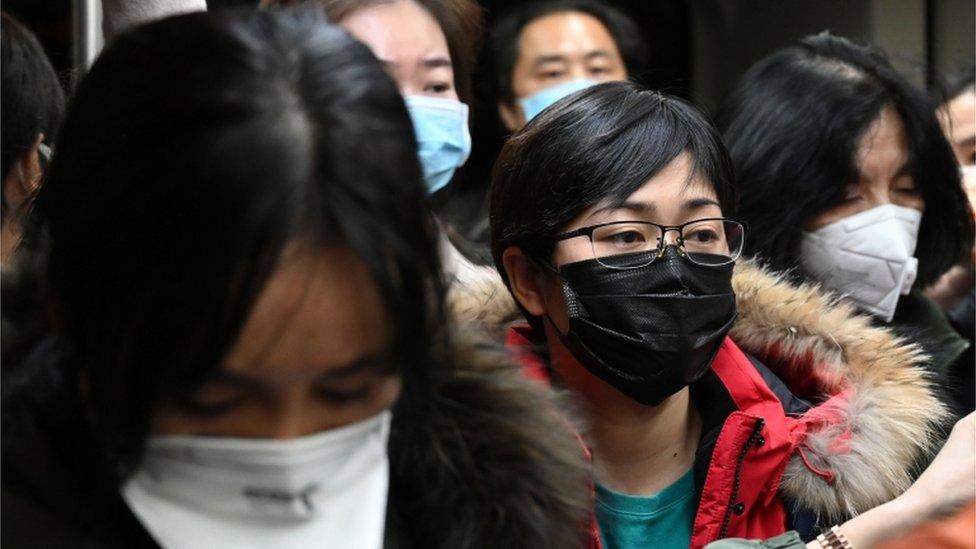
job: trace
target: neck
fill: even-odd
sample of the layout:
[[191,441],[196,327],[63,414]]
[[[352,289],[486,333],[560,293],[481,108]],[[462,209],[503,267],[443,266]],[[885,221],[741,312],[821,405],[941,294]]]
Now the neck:
[[657,406],[646,406],[638,403],[588,372],[557,339],[554,334],[547,334],[555,381],[581,394],[588,428],[588,442],[592,450],[596,480],[602,485],[619,492],[638,495],[648,495],[658,492],[678,479],[692,467],[700,438],[701,424],[700,416],[691,401],[689,388],[684,388]]
[[594,467],[597,480],[609,488],[628,494],[645,495],[656,493],[673,483],[693,466],[701,429],[700,418],[690,399],[690,390],[686,387],[657,406],[653,407],[643,406],[620,394],[625,401],[588,401],[586,406],[589,411],[591,437],[594,449]]

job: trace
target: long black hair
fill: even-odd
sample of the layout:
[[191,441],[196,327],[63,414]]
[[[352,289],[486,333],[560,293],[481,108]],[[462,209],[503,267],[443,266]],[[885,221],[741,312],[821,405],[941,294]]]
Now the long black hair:
[[423,401],[430,358],[443,336],[442,283],[432,224],[426,208],[412,125],[399,92],[369,50],[326,21],[316,8],[269,12],[239,11],[184,15],[156,22],[119,36],[101,55],[77,90],[44,186],[34,203],[27,250],[41,279],[55,328],[45,342],[49,349],[44,377],[58,377],[69,399],[55,405],[82,418],[109,472],[121,480],[137,465],[153,411],[161,398],[193,392],[222,362],[286,245],[297,240],[314,243],[324,253],[335,244],[349,246],[371,270],[390,315],[405,393]]
[[[17,159],[28,151],[35,142],[39,134],[44,134],[45,143],[53,143],[65,111],[65,95],[56,74],[43,48],[33,33],[19,22],[5,13],[0,13],[0,88],[3,92],[0,96],[0,109],[3,115],[0,125],[0,171],[5,179]],[[0,192],[0,211],[6,214],[9,207],[5,194]]]
[[[804,223],[839,202],[847,186],[858,181],[856,154],[858,139],[885,107],[891,105],[904,122],[911,156],[912,175],[925,203],[916,252],[920,265],[915,287],[924,287],[935,281],[971,248],[973,237],[972,214],[961,186],[959,170],[927,97],[898,74],[881,52],[826,33],[804,38],[798,45],[775,52],[752,66],[735,84],[716,112],[716,121],[728,147],[741,189],[740,217],[750,225],[744,254],[759,257],[779,271],[797,267]],[[802,269],[794,269],[796,276],[802,276]]]
[[[724,215],[733,217],[736,212],[736,189],[730,161],[717,132],[694,107],[680,99],[627,82],[606,82],[580,91],[558,101],[543,111],[506,142],[494,167],[490,198],[491,246],[496,269],[508,283],[501,256],[508,247],[517,246],[534,258],[548,261],[553,248],[553,238],[564,226],[590,206],[609,200],[620,204],[684,151],[691,153],[694,172],[713,186]],[[537,332],[537,320],[522,310]]]

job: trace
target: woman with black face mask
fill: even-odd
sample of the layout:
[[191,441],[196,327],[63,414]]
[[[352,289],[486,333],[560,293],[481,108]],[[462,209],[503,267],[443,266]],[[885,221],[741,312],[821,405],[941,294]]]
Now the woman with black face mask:
[[596,485],[596,514],[603,543],[609,547],[699,547],[723,537],[767,538],[793,528],[805,536],[891,499],[909,486],[911,464],[932,446],[945,409],[934,396],[917,350],[810,287],[793,287],[786,279],[737,260],[749,230],[735,219],[737,195],[728,156],[716,133],[696,110],[679,100],[626,83],[605,83],[574,94],[549,107],[507,142],[495,166],[491,196],[492,249],[497,267],[529,324],[511,328],[507,342],[519,353],[528,373],[567,388],[580,397],[589,426],[584,438],[592,451]]

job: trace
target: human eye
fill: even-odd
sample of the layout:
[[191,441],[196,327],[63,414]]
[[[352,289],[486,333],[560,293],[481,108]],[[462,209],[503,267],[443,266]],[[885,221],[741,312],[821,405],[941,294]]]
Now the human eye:
[[212,381],[205,384],[191,394],[178,396],[174,401],[189,414],[204,417],[210,417],[222,415],[230,411],[242,403],[246,398],[246,389],[238,385],[221,381]]
[[321,385],[315,388],[316,394],[324,400],[337,404],[347,404],[368,401],[372,397],[373,391],[373,383],[364,383],[351,386]]
[[616,251],[639,250],[646,249],[651,239],[648,228],[637,225],[613,225],[606,226],[594,231],[593,236],[594,242],[600,247],[604,249],[612,249]]
[[425,86],[424,91],[425,93],[438,95],[448,93],[453,89],[451,84],[447,82],[435,82],[429,84]]
[[707,228],[696,228],[685,234],[684,241],[693,241],[699,243],[710,243],[720,239],[718,232],[711,228],[705,227]]
[[682,242],[686,249],[690,251],[711,252],[723,251],[726,247],[725,240],[725,232],[723,226],[723,222],[719,220],[709,220],[700,222],[685,226],[682,232]]

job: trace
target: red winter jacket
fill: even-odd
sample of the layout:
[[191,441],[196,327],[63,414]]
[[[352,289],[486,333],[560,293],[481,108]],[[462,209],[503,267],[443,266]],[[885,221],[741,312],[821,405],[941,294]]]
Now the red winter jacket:
[[[736,264],[732,281],[739,315],[709,372],[691,387],[691,396],[703,420],[703,431],[693,470],[701,499],[691,535],[694,548],[722,537],[739,536],[762,539],[795,528],[807,539],[816,534],[818,525],[830,526],[891,499],[909,487],[912,467],[939,442],[941,424],[947,417],[946,408],[936,396],[920,350],[812,285],[796,285],[747,261]],[[500,278],[493,283],[455,290],[451,304],[458,319],[495,331],[519,312]],[[527,325],[502,332],[532,377],[548,379],[546,364],[529,344]],[[593,547],[600,546],[595,526]]]
[[[863,494],[846,495],[862,461],[872,459],[852,434],[859,420],[874,420],[873,413],[852,419],[851,413],[872,390],[849,372],[837,371],[837,365],[823,360],[815,350],[772,344],[764,347],[766,358],[774,361],[784,371],[800,374],[790,385],[816,396],[816,406],[794,395],[783,381],[759,360],[744,353],[730,337],[726,337],[708,373],[691,386],[691,397],[703,419],[701,441],[695,457],[694,472],[699,501],[692,531],[691,548],[699,548],[720,538],[735,537],[756,539],[773,537],[790,529],[798,530],[806,540],[815,536],[820,528],[836,523],[865,508],[849,505]],[[534,352],[529,325],[517,325],[509,329],[505,344],[514,351],[529,378],[549,381],[548,368],[543,358]],[[862,491],[874,493],[874,505],[897,494],[878,495],[886,487],[877,485]],[[942,409],[923,382],[921,394],[926,395],[937,419]],[[752,332],[749,318],[735,333],[744,333],[751,343],[761,334]],[[926,431],[917,431],[920,439],[911,449],[912,456],[925,445]],[[599,533],[594,521],[591,547],[600,548]],[[906,469],[910,463],[901,461],[880,465]],[[902,367],[916,368],[912,354]],[[837,504],[818,504],[823,499],[834,500]],[[848,478],[838,486],[838,474]],[[791,479],[784,486],[784,473]]]

